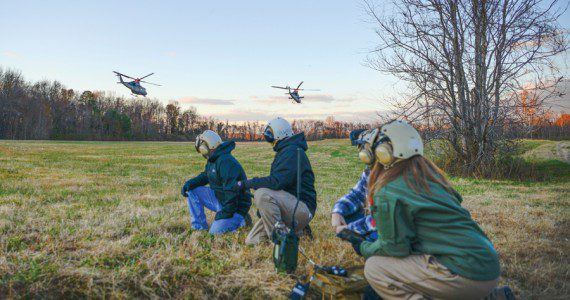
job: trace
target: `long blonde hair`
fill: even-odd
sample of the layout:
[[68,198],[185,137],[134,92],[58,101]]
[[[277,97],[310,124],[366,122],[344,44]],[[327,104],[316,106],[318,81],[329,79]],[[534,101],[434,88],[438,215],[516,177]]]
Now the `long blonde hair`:
[[403,175],[408,186],[416,193],[425,193],[430,194],[429,181],[441,185],[444,189],[450,193],[455,193],[450,183],[446,178],[445,173],[432,162],[428,159],[418,155],[394,164],[390,169],[385,169],[383,165],[377,162],[374,165],[371,170],[368,186],[368,195],[370,199],[373,199],[375,193],[379,191],[383,187],[390,182]]

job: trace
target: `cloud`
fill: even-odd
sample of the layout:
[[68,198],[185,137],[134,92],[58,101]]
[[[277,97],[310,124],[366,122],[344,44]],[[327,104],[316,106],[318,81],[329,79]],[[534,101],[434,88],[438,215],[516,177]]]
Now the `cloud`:
[[[313,103],[317,102],[321,103],[344,102],[351,102],[357,100],[352,97],[344,97],[338,98],[332,95],[328,94],[302,94],[305,98],[302,99],[302,102],[308,102]],[[251,97],[254,102],[263,103],[287,103],[292,101],[287,94],[282,96],[271,96],[264,98],[256,96]]]
[[235,100],[217,99],[208,98],[188,97],[184,97],[180,99],[179,98],[178,102],[183,103],[195,104],[216,105],[234,105]]
[[356,121],[366,123],[374,123],[379,120],[378,113],[382,113],[384,111],[376,110],[364,110],[356,111],[338,110],[327,112],[289,112],[277,111],[255,110],[232,109],[228,111],[218,113],[211,116],[221,120],[227,120],[231,122],[258,121],[262,122],[262,123],[277,117],[282,117],[289,120],[299,119],[312,120],[323,120],[329,116],[333,116],[336,120],[343,121],[347,121],[351,122]]
[[177,52],[173,51],[168,51],[164,53],[167,57],[171,57],[172,58],[177,56]]
[[1,54],[4,56],[10,58],[19,58],[20,56],[20,54],[16,52],[10,51],[6,51]]
[[551,80],[542,82],[538,84],[535,82],[529,82],[523,85],[523,89],[527,91],[531,94],[531,97],[536,97],[539,99],[544,100],[543,107],[551,110],[556,113],[562,113],[570,111],[570,80],[566,79],[558,81]]
[[556,86],[554,90],[555,92],[547,98],[544,105],[552,110],[556,113],[565,113],[570,111],[570,80],[566,79],[559,82]]

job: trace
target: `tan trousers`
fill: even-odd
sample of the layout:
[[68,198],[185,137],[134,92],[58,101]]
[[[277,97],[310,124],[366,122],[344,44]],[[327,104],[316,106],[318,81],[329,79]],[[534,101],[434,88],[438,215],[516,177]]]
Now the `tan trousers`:
[[[269,239],[274,226],[277,221],[281,221],[285,223],[287,227],[292,228],[292,218],[294,209],[298,199],[293,195],[282,190],[273,190],[265,188],[260,188],[254,192],[254,200],[257,208],[260,212],[261,218],[253,227],[246,239],[246,244],[253,245]],[[296,228],[295,228],[298,235],[302,234],[304,228],[308,225],[312,218],[312,216],[308,208],[303,202],[299,202],[297,210],[295,214]]]
[[413,255],[403,258],[375,256],[368,258],[365,264],[365,277],[374,290],[384,299],[459,299],[463,300],[476,299],[481,299],[488,295],[497,285],[498,279],[487,281],[474,281],[452,273],[444,266],[437,261],[433,255]]

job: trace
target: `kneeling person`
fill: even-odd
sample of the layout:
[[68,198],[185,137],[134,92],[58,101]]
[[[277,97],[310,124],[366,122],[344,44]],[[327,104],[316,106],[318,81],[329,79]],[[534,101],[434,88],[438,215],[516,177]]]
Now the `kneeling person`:
[[[344,228],[350,230],[360,235],[365,239],[372,241],[377,240],[377,232],[371,215],[365,209],[367,205],[368,183],[370,172],[370,168],[373,161],[362,159],[366,166],[359,180],[349,193],[339,199],[333,206],[331,222],[333,228],[338,235]],[[359,129],[351,131],[350,136],[351,144],[358,147],[359,152],[362,152],[363,145],[372,130]]]
[[[375,130],[363,149],[374,163],[369,178],[368,195],[372,200],[370,208],[377,227],[378,239],[373,242],[350,236],[345,236],[365,258],[365,277],[375,291],[384,299],[480,299],[490,294],[496,286],[500,275],[500,268],[498,256],[490,240],[461,204],[462,198],[453,188],[442,171],[423,155],[423,144],[419,133],[407,122],[395,121]],[[502,295],[506,296],[511,290],[503,290]],[[500,295],[497,288],[493,294]]]
[[[294,134],[290,124],[285,119],[277,118],[268,123],[264,130],[264,138],[273,145],[273,149],[276,153],[269,176],[239,182],[234,188],[240,190],[252,188],[256,189],[254,199],[261,219],[256,223],[246,239],[246,244],[256,244],[269,238],[276,222],[283,221],[287,227],[292,228],[293,214],[295,214],[295,231],[300,235],[314,216],[316,209],[316,192],[314,186],[315,177],[309,160],[305,152],[308,148],[304,133]],[[297,196],[297,160],[299,148],[303,150],[300,153],[300,165],[301,179],[300,194]],[[295,212],[296,200],[300,200]]]
[[[188,204],[191,218],[192,230],[208,230],[208,225],[203,207],[216,212],[215,219],[209,231],[212,235],[227,232],[233,232],[251,222],[248,212],[251,205],[251,196],[243,191],[235,191],[231,189],[236,182],[247,179],[245,172],[239,162],[232,156],[231,152],[235,147],[235,142],[231,141],[223,142],[218,134],[210,130],[206,130],[196,138],[195,148],[207,161],[204,171],[194,178],[187,181],[182,188],[182,195],[188,198]],[[208,183],[210,187],[205,187]]]

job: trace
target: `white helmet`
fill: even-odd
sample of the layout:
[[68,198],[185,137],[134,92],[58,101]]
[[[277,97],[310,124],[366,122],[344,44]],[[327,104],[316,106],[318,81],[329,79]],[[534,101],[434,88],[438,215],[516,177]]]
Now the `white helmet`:
[[215,132],[211,130],[205,130],[203,133],[197,136],[195,144],[196,151],[206,158],[222,143],[221,137]]
[[394,121],[381,127],[380,132],[380,137],[385,136],[389,138],[393,149],[393,156],[398,159],[407,159],[416,155],[424,155],[423,142],[421,137],[417,130],[407,122],[399,120],[401,121]]
[[288,121],[280,117],[278,117],[268,122],[266,126],[264,127],[263,132],[264,137],[267,141],[271,143],[285,139],[294,135],[291,125]]
[[423,155],[423,142],[417,130],[405,121],[394,121],[379,128],[372,129],[364,132],[359,136],[360,143],[359,150],[359,156],[362,161],[367,164],[371,164],[376,161],[389,168],[395,163],[407,159],[416,155]]

